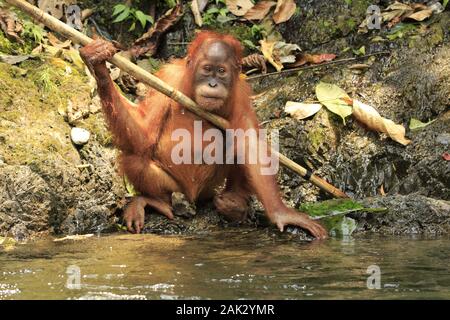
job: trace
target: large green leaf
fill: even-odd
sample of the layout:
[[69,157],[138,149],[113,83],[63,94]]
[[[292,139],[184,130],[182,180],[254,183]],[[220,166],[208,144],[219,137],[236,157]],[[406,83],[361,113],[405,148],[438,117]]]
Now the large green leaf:
[[112,22],[115,23],[121,22],[128,18],[130,15],[130,10],[131,12],[130,8],[127,7],[121,14],[117,16],[115,20]]
[[425,123],[417,119],[411,117],[409,126],[410,130],[415,130],[423,128],[427,126],[437,120],[435,119]]
[[141,194],[137,191],[133,185],[128,179],[126,175],[123,175],[123,180],[125,187],[127,191],[130,196],[137,196]]
[[121,12],[123,12],[127,7],[127,6],[123,4],[119,4],[114,7],[113,15],[112,13],[113,17],[114,16],[120,13]]
[[329,232],[331,236],[340,236],[344,237],[346,236],[350,236],[356,228],[356,222],[354,219],[347,217],[343,216],[341,217],[335,217],[339,219],[338,220],[337,223],[334,223]]
[[321,103],[330,111],[340,116],[345,124],[345,118],[352,114],[352,107],[342,100],[342,98],[351,99],[348,95],[344,90],[333,84],[326,83],[321,81],[316,87],[316,95],[320,103]]
[[357,202],[350,199],[334,199],[325,201],[310,203],[304,203],[300,206],[300,210],[304,211],[310,215],[314,219],[319,219],[324,217],[340,215],[346,214],[346,213],[358,211],[364,209],[363,205]]
[[313,220],[320,220],[321,222],[326,228],[331,236],[350,236],[356,228],[356,221],[353,219],[345,216],[346,214],[358,212],[385,212],[387,208],[366,208],[361,204],[350,199],[333,199],[325,201],[312,203],[305,203],[300,206],[300,211],[303,211],[310,215]]
[[147,23],[147,17],[142,11],[138,10],[135,13],[135,15],[137,19],[141,24],[142,28],[145,28],[145,26]]

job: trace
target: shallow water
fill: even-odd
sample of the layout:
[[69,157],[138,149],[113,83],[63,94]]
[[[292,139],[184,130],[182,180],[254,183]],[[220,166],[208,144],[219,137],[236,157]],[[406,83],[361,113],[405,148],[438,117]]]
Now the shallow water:
[[[209,299],[357,299],[450,298],[450,237],[429,239],[421,238],[375,237],[352,239],[332,239],[322,242],[305,243],[276,236],[265,230],[228,229],[208,235],[191,237],[148,235],[114,235],[97,237],[78,241],[55,242],[48,240],[21,245],[10,251],[0,252],[0,299]],[[372,265],[378,265],[381,273],[379,290],[367,288],[367,268]],[[77,266],[71,271],[67,272],[69,266]],[[75,286],[71,289],[66,287],[68,283]]]

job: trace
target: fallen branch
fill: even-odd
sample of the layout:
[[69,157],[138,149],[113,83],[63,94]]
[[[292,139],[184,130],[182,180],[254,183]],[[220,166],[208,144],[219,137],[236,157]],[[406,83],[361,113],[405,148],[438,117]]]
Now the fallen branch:
[[314,65],[306,66],[278,71],[273,72],[264,74],[257,75],[245,78],[248,80],[254,80],[259,78],[268,76],[285,74],[293,72],[306,70],[309,69],[313,69],[331,65],[344,63],[356,61],[358,60],[367,58],[373,56],[379,55],[390,54],[390,52],[388,51],[381,51],[362,56],[350,58],[341,59]]
[[[203,110],[191,99],[167,84],[155,76],[141,68],[127,59],[117,54],[108,61],[137,79],[155,89],[184,106],[190,111],[202,118],[210,122],[219,128],[224,129],[229,128],[229,122],[225,119]],[[81,33],[24,0],[5,0],[10,4],[15,6],[28,14],[38,22],[42,23],[52,30],[71,40],[84,46],[94,41],[87,36]],[[300,175],[307,180],[336,197],[343,198],[349,198],[346,194],[324,180],[316,176],[311,172],[283,155],[273,150],[274,154],[279,156],[280,163]]]

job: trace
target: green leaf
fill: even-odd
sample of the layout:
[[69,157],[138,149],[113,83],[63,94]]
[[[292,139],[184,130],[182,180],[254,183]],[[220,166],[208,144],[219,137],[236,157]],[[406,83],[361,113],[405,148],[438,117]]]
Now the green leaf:
[[129,29],[127,30],[130,31],[131,31],[135,30],[136,26],[136,22],[133,22]]
[[244,45],[251,49],[255,49],[257,48],[254,43],[249,40],[245,39],[247,40],[243,40]]
[[225,15],[227,16],[220,15],[218,16],[217,17],[217,21],[222,24],[226,23],[230,21],[236,20],[236,18],[229,16]]
[[387,208],[367,208],[355,201],[350,199],[334,199],[312,203],[305,203],[300,206],[299,210],[307,213],[314,220],[320,220],[332,236],[349,236],[356,228],[356,223],[354,219],[345,216],[346,214],[359,212],[378,213],[386,212]]
[[444,10],[446,8],[449,2],[449,0],[443,0],[443,4]]
[[112,16],[114,16],[125,10],[127,7],[126,5],[122,4],[116,4],[118,5],[114,6],[114,10]]
[[437,120],[435,119],[430,121],[426,123],[423,122],[417,119],[413,118],[410,119],[409,129],[411,130],[415,130],[423,128],[427,126]]
[[145,29],[145,25],[147,24],[147,17],[142,11],[138,10],[135,13],[135,15],[138,21],[141,23],[143,29],[144,27]]
[[154,24],[154,18],[152,16],[148,15],[146,15],[146,19],[149,23],[150,21],[150,24]]
[[216,7],[213,7],[209,9],[205,12],[208,14],[218,13],[219,11],[220,10]]
[[300,211],[304,211],[314,218],[320,218],[353,212],[364,209],[363,205],[357,202],[350,199],[333,199],[324,201],[311,203],[303,203],[300,207]]
[[361,56],[366,54],[366,51],[365,46],[360,47],[358,50],[353,50],[353,53],[357,55],[361,55]]
[[126,189],[129,194],[129,195],[133,196],[137,196],[141,194],[134,188],[134,187],[131,183],[126,176],[127,175],[123,175],[123,181]]
[[131,9],[127,7],[121,14],[117,16],[115,20],[112,22],[115,23],[122,22],[123,21],[129,17]]
[[345,124],[345,118],[352,114],[352,107],[340,99],[343,98],[351,99],[344,90],[333,84],[323,83],[325,82],[320,82],[316,87],[316,95],[320,103],[321,103],[330,111],[338,115],[343,119],[343,123]]
[[337,217],[341,219],[336,219],[336,221],[333,226],[329,229],[329,233],[333,236],[343,236],[341,237],[349,236],[353,233],[356,228],[356,221],[353,219],[348,217],[342,216],[344,217]]
[[412,31],[416,30],[416,25],[409,23],[399,23],[388,32],[390,33],[386,36],[390,41],[394,40],[398,38],[402,38],[407,34]]
[[226,16],[229,11],[228,8],[222,8],[219,10],[219,14],[223,16]]

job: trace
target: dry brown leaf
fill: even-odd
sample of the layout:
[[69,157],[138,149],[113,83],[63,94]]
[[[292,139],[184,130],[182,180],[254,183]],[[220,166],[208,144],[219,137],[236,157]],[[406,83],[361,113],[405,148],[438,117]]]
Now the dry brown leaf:
[[285,106],[284,111],[292,116],[297,119],[300,120],[307,118],[315,114],[321,109],[322,105],[320,104],[314,104],[302,103],[290,101],[288,101]]
[[145,54],[151,56],[155,53],[157,49],[162,36],[164,34],[180,19],[183,14],[183,6],[178,2],[177,5],[167,11],[164,15],[160,17],[157,21],[149,30],[133,43],[132,47],[129,51],[135,58],[141,56]]
[[[433,8],[427,6],[423,4],[407,4],[397,2],[387,7],[381,14],[381,22],[386,23],[387,28],[391,28],[400,22],[407,18],[417,21],[422,21],[430,17],[433,13]],[[358,32],[368,32],[367,23],[373,19],[369,14],[364,21],[360,24]]]
[[292,67],[298,67],[303,65],[307,63],[315,64],[319,64],[325,62],[331,61],[335,59],[337,55],[333,54],[313,54],[315,55],[307,54],[306,53],[298,56],[296,62],[293,64],[289,66]]
[[19,35],[21,31],[22,33],[23,28],[19,21],[18,22],[17,16],[13,13],[7,10],[1,9],[0,7],[0,29],[5,33],[7,37],[16,41],[23,44],[23,40],[22,40]]
[[370,66],[367,64],[353,64],[348,67],[348,68],[352,70],[361,70],[368,69]]
[[62,18],[64,14],[64,8],[76,3],[78,1],[76,0],[38,0],[38,7],[43,11],[49,14],[58,19]]
[[[387,23],[387,28],[391,28],[400,22],[405,18],[410,15],[414,13],[414,9],[412,6],[398,2],[395,3],[387,7],[381,14],[381,21],[379,22]],[[368,32],[368,23],[372,20],[372,16],[368,12],[368,16],[364,20],[359,26],[358,33],[364,33]]]
[[385,193],[384,187],[382,184],[380,187],[380,193],[382,196],[386,196],[386,191]]
[[191,9],[194,16],[195,23],[199,26],[201,27],[203,23],[203,22],[199,5],[198,0],[193,0],[191,3]]
[[38,55],[42,53],[44,48],[43,47],[42,43],[41,45],[40,43],[37,47],[32,50],[31,54],[34,55]]
[[391,120],[387,119],[383,117],[372,107],[356,100],[353,100],[353,111],[352,115],[359,121],[367,126],[369,129],[385,133],[393,140],[403,145],[408,145],[411,141],[405,137],[405,129],[402,125],[396,124]]
[[412,6],[411,7],[415,10],[423,10],[428,9],[428,6],[424,4],[418,3],[414,3],[410,5]]
[[199,11],[202,12],[203,12],[208,3],[208,0],[196,0],[198,5]]
[[0,62],[7,63],[11,65],[19,64],[20,63],[27,60],[33,56],[31,55],[7,55],[0,53]]
[[278,0],[276,8],[274,12],[273,19],[276,24],[279,24],[288,21],[292,16],[295,13],[296,7],[294,0]]
[[58,48],[69,48],[71,44],[71,40],[67,40],[63,42],[61,41],[55,36],[51,33],[49,32],[47,35],[48,40],[51,45]]
[[264,18],[269,12],[272,7],[276,5],[276,2],[272,1],[261,1],[248,10],[244,17],[245,18],[249,20],[260,20]]
[[266,62],[264,56],[256,53],[245,57],[242,61],[242,66],[245,67],[254,67],[260,69],[263,74],[267,73],[267,69]]
[[412,19],[418,21],[422,21],[430,17],[433,13],[434,12],[430,9],[427,9],[419,11],[407,16],[408,19]]
[[226,5],[229,11],[235,15],[238,16],[243,16],[247,13],[249,9],[253,7],[255,5],[249,0],[226,0]]
[[279,60],[274,57],[274,47],[276,43],[275,41],[260,40],[261,48],[261,50],[263,54],[267,61],[269,61],[275,68],[278,72],[282,70],[283,69],[283,65],[282,64]]
[[414,9],[408,4],[401,3],[397,1],[390,5],[385,9],[388,10],[401,10],[406,11]]

